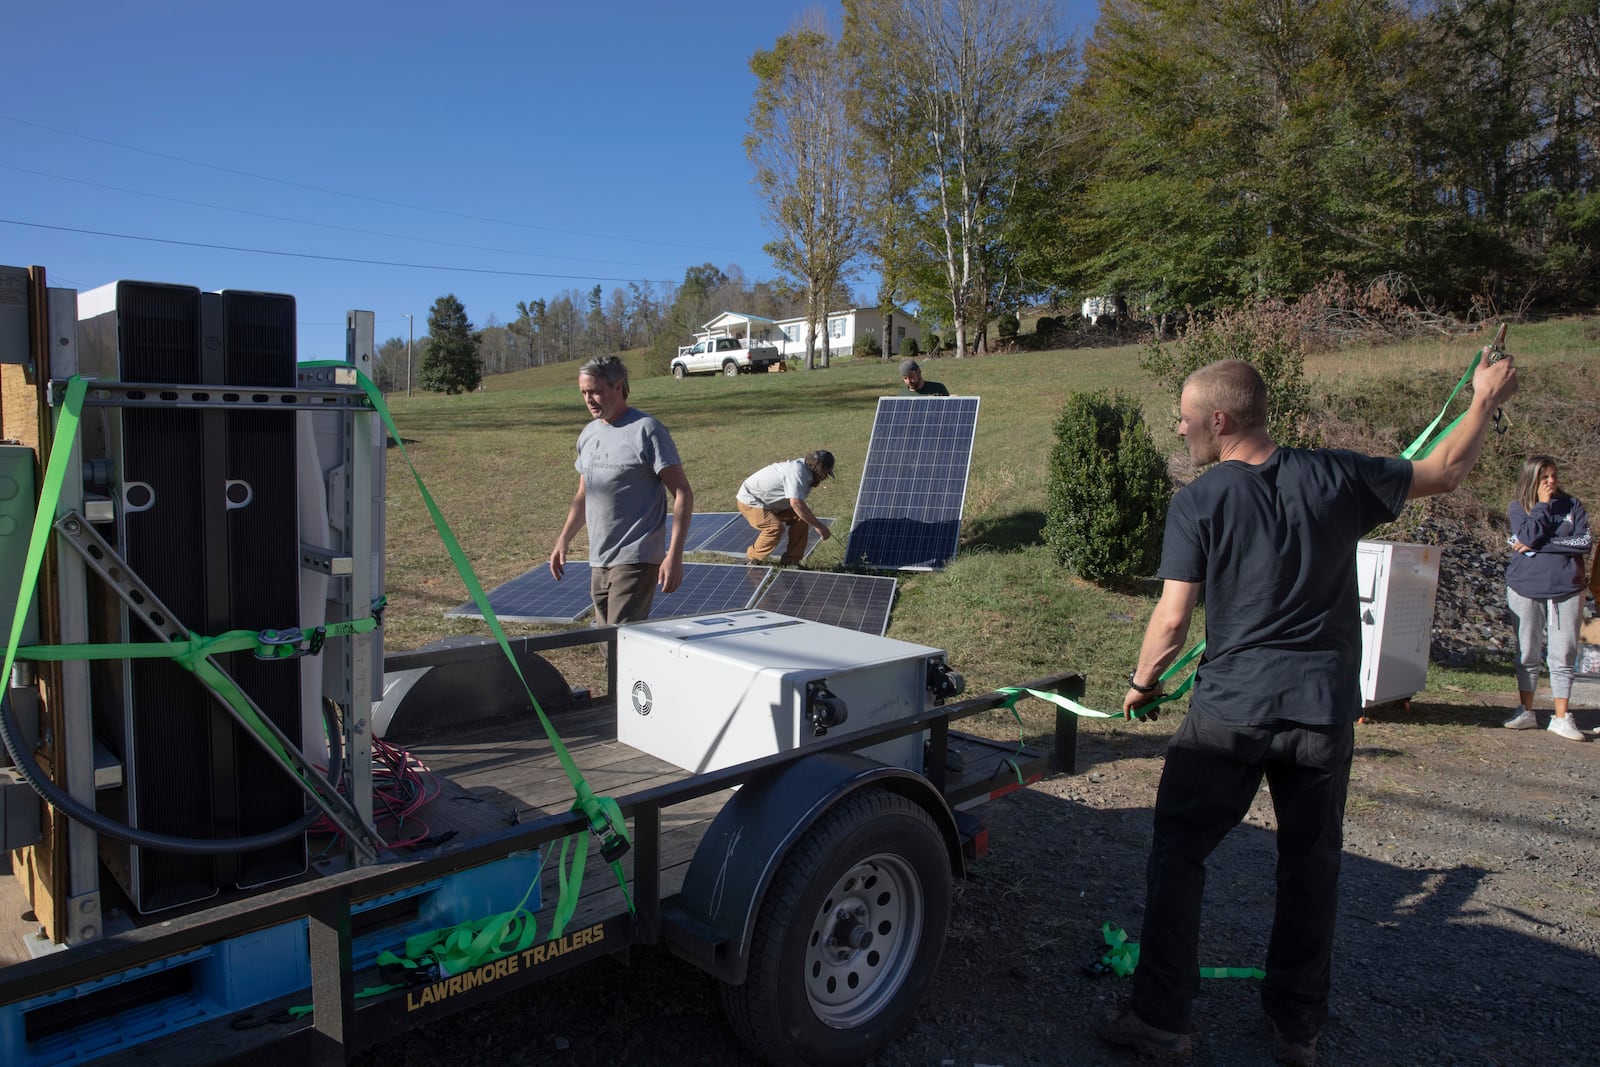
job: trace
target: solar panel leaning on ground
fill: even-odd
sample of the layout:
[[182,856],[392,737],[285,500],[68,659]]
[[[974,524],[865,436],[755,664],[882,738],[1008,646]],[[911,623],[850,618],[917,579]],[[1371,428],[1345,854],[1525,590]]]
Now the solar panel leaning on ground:
[[943,567],[956,553],[979,405],[978,397],[896,397],[880,397],[845,555],[844,566],[877,569],[931,570]]
[[[757,530],[739,514],[736,519],[711,537],[700,543],[696,550],[743,557],[756,540]],[[807,527],[807,546],[801,559],[807,558],[821,541],[820,535]],[[776,555],[784,550],[787,534],[777,547]],[[830,528],[835,520],[831,518],[821,518],[821,522]]]
[[[574,624],[592,609],[589,562],[568,560],[563,579],[557,583],[544,563],[488,592],[489,605],[499,619],[506,622]],[[672,594],[657,593],[650,617],[654,618],[749,608],[772,568],[743,565],[690,563],[684,565],[681,585]],[[470,601],[445,613],[450,617],[483,618],[476,604]]]
[[879,636],[885,636],[897,582],[893,577],[818,571],[780,570],[757,602],[755,607],[779,614],[851,629]]

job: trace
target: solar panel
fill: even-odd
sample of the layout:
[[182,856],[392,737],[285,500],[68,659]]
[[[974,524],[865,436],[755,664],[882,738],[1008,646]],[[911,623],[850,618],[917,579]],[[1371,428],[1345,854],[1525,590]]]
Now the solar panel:
[[[573,624],[592,608],[589,562],[568,560],[564,578],[558,583],[550,574],[547,565],[541,565],[487,593],[491,609],[500,620],[507,622]],[[773,568],[726,564],[687,563],[683,568],[683,577],[678,589],[670,594],[657,593],[650,617],[655,618],[748,608]],[[470,601],[445,613],[450,617],[483,618],[476,604]]]
[[781,569],[755,606],[775,613],[851,629],[880,636],[885,635],[897,582],[893,577]]
[[670,594],[657,594],[651,612],[651,619],[743,609],[750,607],[764,581],[770,576],[772,568],[739,564],[686,563],[683,568],[683,577],[679,588]]
[[978,397],[895,397],[880,397],[845,555],[845,567],[921,570],[942,568],[956,553],[979,404]]
[[[697,550],[743,557],[756,540],[757,531],[739,514],[735,522],[730,523],[714,536],[701,544]],[[801,559],[807,558],[821,541],[817,532],[807,527],[807,546]],[[767,558],[773,558],[783,551],[786,541],[780,540],[776,551]],[[830,529],[835,520],[831,518],[821,518],[821,522]]]
[[[592,609],[589,564],[585,561],[567,560],[563,579],[557,582],[551,575],[547,564],[543,564],[487,592],[489,605],[499,619],[508,622],[541,623],[574,623]],[[447,616],[483,618],[475,602],[468,602],[446,612]]]
[[[738,512],[696,512],[691,515],[690,531],[685,539],[684,552],[703,550],[704,542],[720,534],[733,520],[739,520],[741,525],[746,525]],[[673,517],[668,513],[667,518],[666,533],[667,543],[670,544],[673,526]]]

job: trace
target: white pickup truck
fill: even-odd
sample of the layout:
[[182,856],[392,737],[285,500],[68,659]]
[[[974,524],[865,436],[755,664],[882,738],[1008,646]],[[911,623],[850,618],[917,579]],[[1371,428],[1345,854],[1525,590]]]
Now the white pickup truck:
[[749,348],[741,338],[725,336],[703,338],[688,346],[680,346],[671,364],[671,372],[675,378],[682,379],[688,374],[703,373],[721,373],[732,378],[742,371],[763,372],[773,365],[782,361],[782,355],[775,346],[757,341],[751,342]]

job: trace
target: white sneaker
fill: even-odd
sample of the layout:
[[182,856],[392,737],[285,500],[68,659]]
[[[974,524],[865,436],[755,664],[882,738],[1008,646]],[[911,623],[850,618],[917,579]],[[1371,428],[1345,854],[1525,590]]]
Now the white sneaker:
[[1569,740],[1578,741],[1584,741],[1588,739],[1586,734],[1576,727],[1569,716],[1563,717],[1552,716],[1546,730]]
[[1529,710],[1523,708],[1518,714],[1504,722],[1504,728],[1513,730],[1536,729],[1538,724],[1535,714]]

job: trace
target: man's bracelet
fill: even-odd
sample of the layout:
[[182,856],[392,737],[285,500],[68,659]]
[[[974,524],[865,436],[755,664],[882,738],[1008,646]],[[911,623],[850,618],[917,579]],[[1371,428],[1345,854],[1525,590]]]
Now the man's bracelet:
[[1136,671],[1130,671],[1127,676],[1128,684],[1133,690],[1142,694],[1147,694],[1155,692],[1160,689],[1160,683],[1159,679],[1149,685],[1142,685],[1136,682]]

